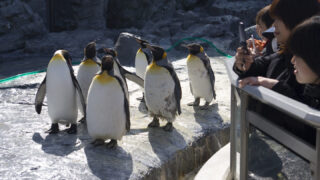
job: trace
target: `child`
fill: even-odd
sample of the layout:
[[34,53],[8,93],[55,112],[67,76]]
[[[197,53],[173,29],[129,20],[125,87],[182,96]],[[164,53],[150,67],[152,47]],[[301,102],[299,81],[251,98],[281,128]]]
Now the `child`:
[[[263,35],[262,33],[269,29],[272,25],[274,21],[269,14],[269,10],[271,5],[268,5],[260,10],[257,14],[256,17],[256,31],[261,40],[254,39],[254,43],[256,48],[256,50],[254,53],[259,56],[260,55],[264,55],[271,54],[275,52],[277,48],[276,47],[277,45],[274,37],[273,35],[270,39],[264,36]],[[251,50],[253,48],[252,39],[250,39],[247,42],[248,45]],[[273,44],[275,47],[274,49],[272,46]]]
[[294,55],[291,61],[294,66],[294,73],[298,82],[302,84],[306,84],[303,94],[303,99],[305,103],[312,107],[320,110],[320,32],[320,16],[315,16],[307,20],[302,23],[295,28],[289,38],[288,43],[288,48]]

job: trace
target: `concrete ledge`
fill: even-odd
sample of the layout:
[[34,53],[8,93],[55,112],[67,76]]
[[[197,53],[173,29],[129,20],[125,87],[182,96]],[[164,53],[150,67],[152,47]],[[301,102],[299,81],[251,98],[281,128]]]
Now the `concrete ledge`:
[[195,178],[195,180],[213,180],[211,179],[218,180],[223,180],[230,179],[229,172],[230,174],[230,143],[226,145],[213,155],[202,167],[198,173]]

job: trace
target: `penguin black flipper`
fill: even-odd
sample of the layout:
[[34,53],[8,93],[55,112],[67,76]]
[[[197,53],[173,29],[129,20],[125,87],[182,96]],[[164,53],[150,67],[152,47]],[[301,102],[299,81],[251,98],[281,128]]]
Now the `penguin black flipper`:
[[202,53],[203,54],[199,54],[198,56],[202,61],[204,64],[205,68],[206,68],[209,75],[211,85],[214,99],[216,99],[216,95],[214,87],[215,81],[215,76],[210,64],[210,60],[208,56],[206,54]]
[[70,72],[71,74],[72,81],[74,86],[78,92],[82,106],[84,114],[84,117],[86,117],[86,102],[81,89],[79,84],[76,78],[73,73]]
[[40,114],[42,109],[43,102],[46,94],[46,75],[44,79],[41,83],[37,91],[35,101],[35,109],[38,114]]
[[129,131],[130,129],[131,124],[130,119],[129,103],[125,93],[125,90],[122,82],[120,78],[116,76],[111,76],[115,78],[116,78],[120,85],[121,86],[124,97],[124,108],[126,116],[126,130]]
[[74,75],[74,71],[72,67],[71,60],[71,58],[67,51],[64,51],[63,54],[64,58],[66,59],[70,74],[72,81],[74,86],[78,92],[80,98],[80,102],[81,102],[84,114],[84,117],[86,117],[86,102],[81,89],[79,84],[75,76]]
[[171,76],[173,79],[175,83],[175,86],[174,93],[177,105],[178,114],[180,115],[181,113],[181,103],[180,103],[182,96],[182,92],[180,82],[176,73],[173,68],[173,67],[166,65],[168,66],[161,66],[165,68],[170,72]]
[[124,80],[126,78],[142,87],[144,87],[144,80],[142,79],[134,73],[130,72],[123,68],[119,62],[115,60],[115,61],[118,65],[120,72]]

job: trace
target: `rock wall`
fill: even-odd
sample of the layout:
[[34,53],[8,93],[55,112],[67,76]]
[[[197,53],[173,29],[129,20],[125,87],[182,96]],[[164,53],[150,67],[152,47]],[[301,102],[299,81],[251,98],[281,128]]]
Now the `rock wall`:
[[232,54],[237,44],[237,25],[240,20],[243,20],[247,26],[254,24],[254,19],[257,11],[272,1],[270,0],[241,0],[152,0],[47,0],[39,1],[37,0],[4,0],[0,2],[0,40],[7,43],[0,44],[0,53],[6,53],[14,51],[24,53],[36,55],[40,53],[48,56],[57,49],[63,48],[71,51],[72,56],[81,57],[85,45],[90,41],[96,41],[99,47],[109,47],[114,46],[118,36],[121,32],[127,32],[139,35],[151,42],[167,48],[182,38],[189,37],[201,37],[215,43],[217,47],[226,51]]
[[25,47],[25,40],[35,38],[44,34],[47,33],[45,26],[41,17],[31,9],[29,5],[19,0],[6,0],[0,2],[0,42],[2,42],[0,46],[0,53],[13,51],[16,50],[21,49]]

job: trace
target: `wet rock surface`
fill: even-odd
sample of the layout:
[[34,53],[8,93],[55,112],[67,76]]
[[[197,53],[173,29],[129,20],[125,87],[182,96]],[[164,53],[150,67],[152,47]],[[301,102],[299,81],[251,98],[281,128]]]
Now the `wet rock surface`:
[[[9,82],[0,84],[0,174],[0,179],[21,179],[25,178],[34,179],[164,179],[178,179],[194,169],[199,168],[211,155],[229,141],[230,88],[226,71],[222,62],[225,58],[216,57],[211,59],[212,66],[216,76],[216,86],[217,100],[213,101],[208,109],[195,108],[185,105],[194,100],[189,91],[189,84],[186,66],[186,59],[178,60],[173,62],[183,89],[182,113],[173,124],[175,129],[169,133],[164,131],[160,128],[148,129],[147,126],[152,120],[143,110],[144,105],[135,99],[142,96],[140,88],[135,84],[129,81],[131,121],[131,129],[118,144],[117,149],[109,150],[105,146],[94,147],[89,143],[93,140],[88,135],[85,124],[78,124],[78,135],[68,135],[63,125],[59,126],[61,131],[58,135],[49,135],[44,133],[50,126],[51,122],[47,112],[47,106],[43,107],[42,114],[38,115],[34,109],[34,100],[37,87],[44,77],[44,73],[26,76]],[[133,67],[126,69],[134,71]],[[166,122],[161,122],[162,127]],[[77,67],[74,67],[76,73]]]

